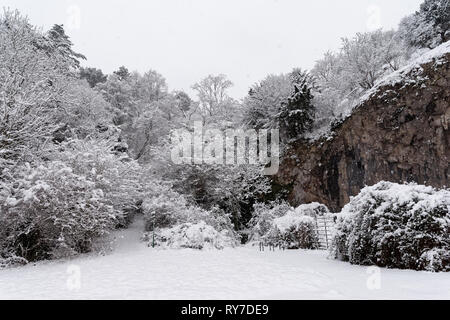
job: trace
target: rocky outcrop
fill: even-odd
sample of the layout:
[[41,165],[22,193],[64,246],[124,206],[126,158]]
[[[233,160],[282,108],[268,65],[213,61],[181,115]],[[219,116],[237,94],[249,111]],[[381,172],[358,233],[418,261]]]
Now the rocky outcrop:
[[450,186],[450,173],[449,169],[450,155],[450,110],[449,106],[450,86],[449,68],[450,54],[446,53],[441,59],[441,63],[430,62],[421,66],[420,72],[412,71],[407,75],[408,81],[402,81],[393,85],[389,84],[378,88],[371,97],[367,99],[344,121],[334,131],[333,137],[310,143],[306,142],[296,142],[290,149],[282,161],[279,172],[275,179],[276,183],[286,187],[289,191],[288,200],[294,205],[316,201],[325,204],[334,211],[339,210],[366,185],[372,185],[382,180],[397,182],[415,182],[436,187]]

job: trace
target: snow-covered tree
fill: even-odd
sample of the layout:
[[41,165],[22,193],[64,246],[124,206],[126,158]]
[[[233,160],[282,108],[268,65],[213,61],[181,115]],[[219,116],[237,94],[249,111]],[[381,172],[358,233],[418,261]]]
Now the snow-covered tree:
[[104,98],[111,106],[110,112],[111,112],[114,118],[114,123],[119,126],[125,123],[130,121],[131,116],[135,111],[137,109],[136,104],[132,96],[132,88],[130,84],[126,80],[115,74],[109,76],[107,81],[104,83],[99,83],[96,88],[101,92]]
[[236,110],[238,107],[238,103],[228,95],[228,89],[234,85],[225,75],[222,74],[218,75],[210,75],[200,81],[192,86],[192,89],[196,91],[199,101],[199,105],[196,112],[200,115],[204,125],[208,123],[222,123],[233,120],[236,115]]
[[450,40],[450,0],[426,0],[420,5],[420,10],[411,15],[404,18],[401,22],[399,28],[399,35],[409,46],[417,48],[427,48],[432,49],[445,42]]
[[[74,52],[70,40],[61,25],[55,25],[49,32],[44,33],[34,27],[16,11],[6,11],[0,18],[0,221],[0,259],[23,261],[58,257],[62,255],[89,251],[94,240],[106,233],[119,223],[125,207],[129,205],[136,189],[134,179],[139,171],[135,166],[131,173],[121,169],[132,167],[134,163],[113,154],[120,130],[110,122],[109,104],[85,82],[80,80],[77,69],[83,56]],[[68,141],[75,142],[88,137],[92,140],[108,140],[112,147],[100,152],[97,141],[84,149],[68,147]]]
[[310,129],[314,118],[314,107],[312,103],[313,96],[311,91],[313,86],[312,79],[307,72],[295,68],[290,74],[270,75],[265,79],[251,88],[248,95],[244,101],[244,112],[243,121],[246,126],[257,129],[266,128],[275,128],[281,130],[281,137],[284,139],[295,139]]
[[354,38],[343,38],[342,47],[338,53],[327,52],[315,65],[311,72],[315,85],[313,92],[314,96],[313,103],[316,108],[316,117],[313,129],[317,130],[321,127],[329,127],[332,122],[348,115],[362,94],[374,86],[376,82],[384,76],[399,69],[406,61],[409,53],[396,32],[377,30],[372,32],[358,33]]
[[117,70],[112,73],[117,76],[120,81],[125,80],[130,76],[130,72],[129,71],[125,66],[122,66]]
[[111,105],[110,109],[113,114],[114,123],[120,127],[122,131],[122,137],[127,143],[134,158],[144,161],[149,159],[144,159],[149,153],[151,148],[161,140],[164,136],[168,135],[170,131],[176,124],[178,119],[184,115],[183,110],[179,109],[177,102],[173,95],[168,93],[167,85],[164,78],[160,74],[155,71],[151,70],[142,75],[137,72],[129,73],[124,66],[120,70],[109,76],[107,82],[98,84],[96,88],[102,93],[104,97]]
[[65,99],[61,103],[61,107],[56,114],[55,118],[60,125],[58,129],[53,135],[56,141],[61,142],[65,140],[69,137],[75,138],[98,137],[103,137],[108,130],[110,134],[117,132],[119,128],[114,128],[113,119],[109,111],[111,107],[103,98],[101,94],[91,89],[89,85],[85,82],[80,80],[72,80],[71,85],[68,89],[65,95]]
[[18,161],[29,161],[38,154],[52,138],[53,132],[60,127],[55,115],[62,113],[62,105],[68,101],[66,93],[70,90],[72,79],[76,78],[75,70],[78,65],[77,58],[81,56],[72,51],[70,42],[60,26],[52,28],[48,36],[30,25],[27,19],[23,17],[16,11],[6,11],[0,18],[0,164],[0,174],[5,165],[13,165]]
[[284,104],[292,92],[292,87],[291,80],[288,74],[281,74],[279,75],[270,75],[260,82],[256,84],[250,89],[248,94],[244,101],[244,122],[247,126],[255,129],[268,128],[279,128],[279,119],[281,111],[280,109],[283,102]]
[[393,31],[385,32],[378,30],[373,32],[359,33],[352,39],[346,38],[343,39],[342,55],[342,66],[345,79],[351,83],[353,87],[359,87],[365,90],[372,88],[377,80],[388,70],[391,72],[397,70],[400,66],[403,50],[398,46],[398,42]]
[[306,132],[311,130],[315,115],[315,108],[313,104],[312,85],[311,79],[308,73],[296,68],[290,73],[291,82],[294,89],[289,98],[281,104],[280,123],[281,136],[284,136],[288,139],[295,139]]
[[66,34],[63,25],[56,24],[45,34],[49,40],[49,45],[44,47],[45,50],[54,54],[57,58],[61,58],[65,64],[71,66],[77,70],[80,66],[80,59],[86,60],[85,56],[79,53],[75,52],[72,48],[73,44],[70,39]]

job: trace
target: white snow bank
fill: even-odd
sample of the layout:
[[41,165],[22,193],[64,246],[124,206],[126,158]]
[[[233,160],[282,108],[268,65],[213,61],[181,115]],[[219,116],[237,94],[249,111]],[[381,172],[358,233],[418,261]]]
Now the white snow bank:
[[[139,240],[143,225],[142,221],[138,221],[129,228],[115,233],[118,239],[115,250],[109,255],[98,256],[93,254],[80,256],[73,259],[38,263],[0,271],[0,299],[228,299],[232,300],[269,299],[450,299],[450,273],[435,273],[389,269],[376,269],[359,266],[328,259],[324,251],[287,250],[283,251],[267,251],[261,252],[256,248],[243,247],[234,249],[228,248],[221,250],[158,250],[149,248]],[[379,274],[379,286],[373,286],[373,278]]]
[[[64,262],[60,261],[33,265],[0,271],[0,299],[190,299],[228,299],[232,300],[249,299],[450,299],[450,273],[433,273],[404,270],[395,270],[383,269],[376,270],[328,259],[325,252],[300,250],[268,251],[261,252],[256,248],[245,248],[218,250],[156,250],[139,243],[136,236],[134,245],[117,251],[107,256],[87,256]],[[380,279],[379,286],[370,285],[378,274]]]

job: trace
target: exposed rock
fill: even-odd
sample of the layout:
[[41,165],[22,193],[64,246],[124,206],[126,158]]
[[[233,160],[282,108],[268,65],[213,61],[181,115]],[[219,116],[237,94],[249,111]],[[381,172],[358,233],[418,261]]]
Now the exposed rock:
[[274,181],[282,185],[290,186],[288,200],[294,205],[312,202],[319,202],[325,204],[334,211],[339,210],[366,185],[370,186],[382,180],[397,182],[415,182],[436,187],[449,186],[450,138],[450,116],[449,99],[450,91],[449,66],[450,54],[445,54],[443,63],[439,64],[432,62],[422,65],[421,73],[411,72],[409,81],[384,86],[362,104],[335,130],[333,138],[327,140],[323,139],[312,143],[298,142],[292,146],[282,161],[279,172]]

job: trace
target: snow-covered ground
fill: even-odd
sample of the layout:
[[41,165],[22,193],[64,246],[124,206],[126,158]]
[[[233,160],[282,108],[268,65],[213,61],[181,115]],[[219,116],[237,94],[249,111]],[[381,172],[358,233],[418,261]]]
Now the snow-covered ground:
[[0,270],[0,299],[203,299],[450,299],[450,273],[434,273],[400,270],[379,269],[379,277],[376,269],[362,267],[327,259],[324,251],[267,251],[261,252],[256,248],[248,247],[218,251],[174,250],[158,250],[147,247],[139,241],[141,225],[136,224],[131,228],[120,233],[121,237],[112,253],[102,256],[87,255],[70,260],[45,262],[12,269]]

